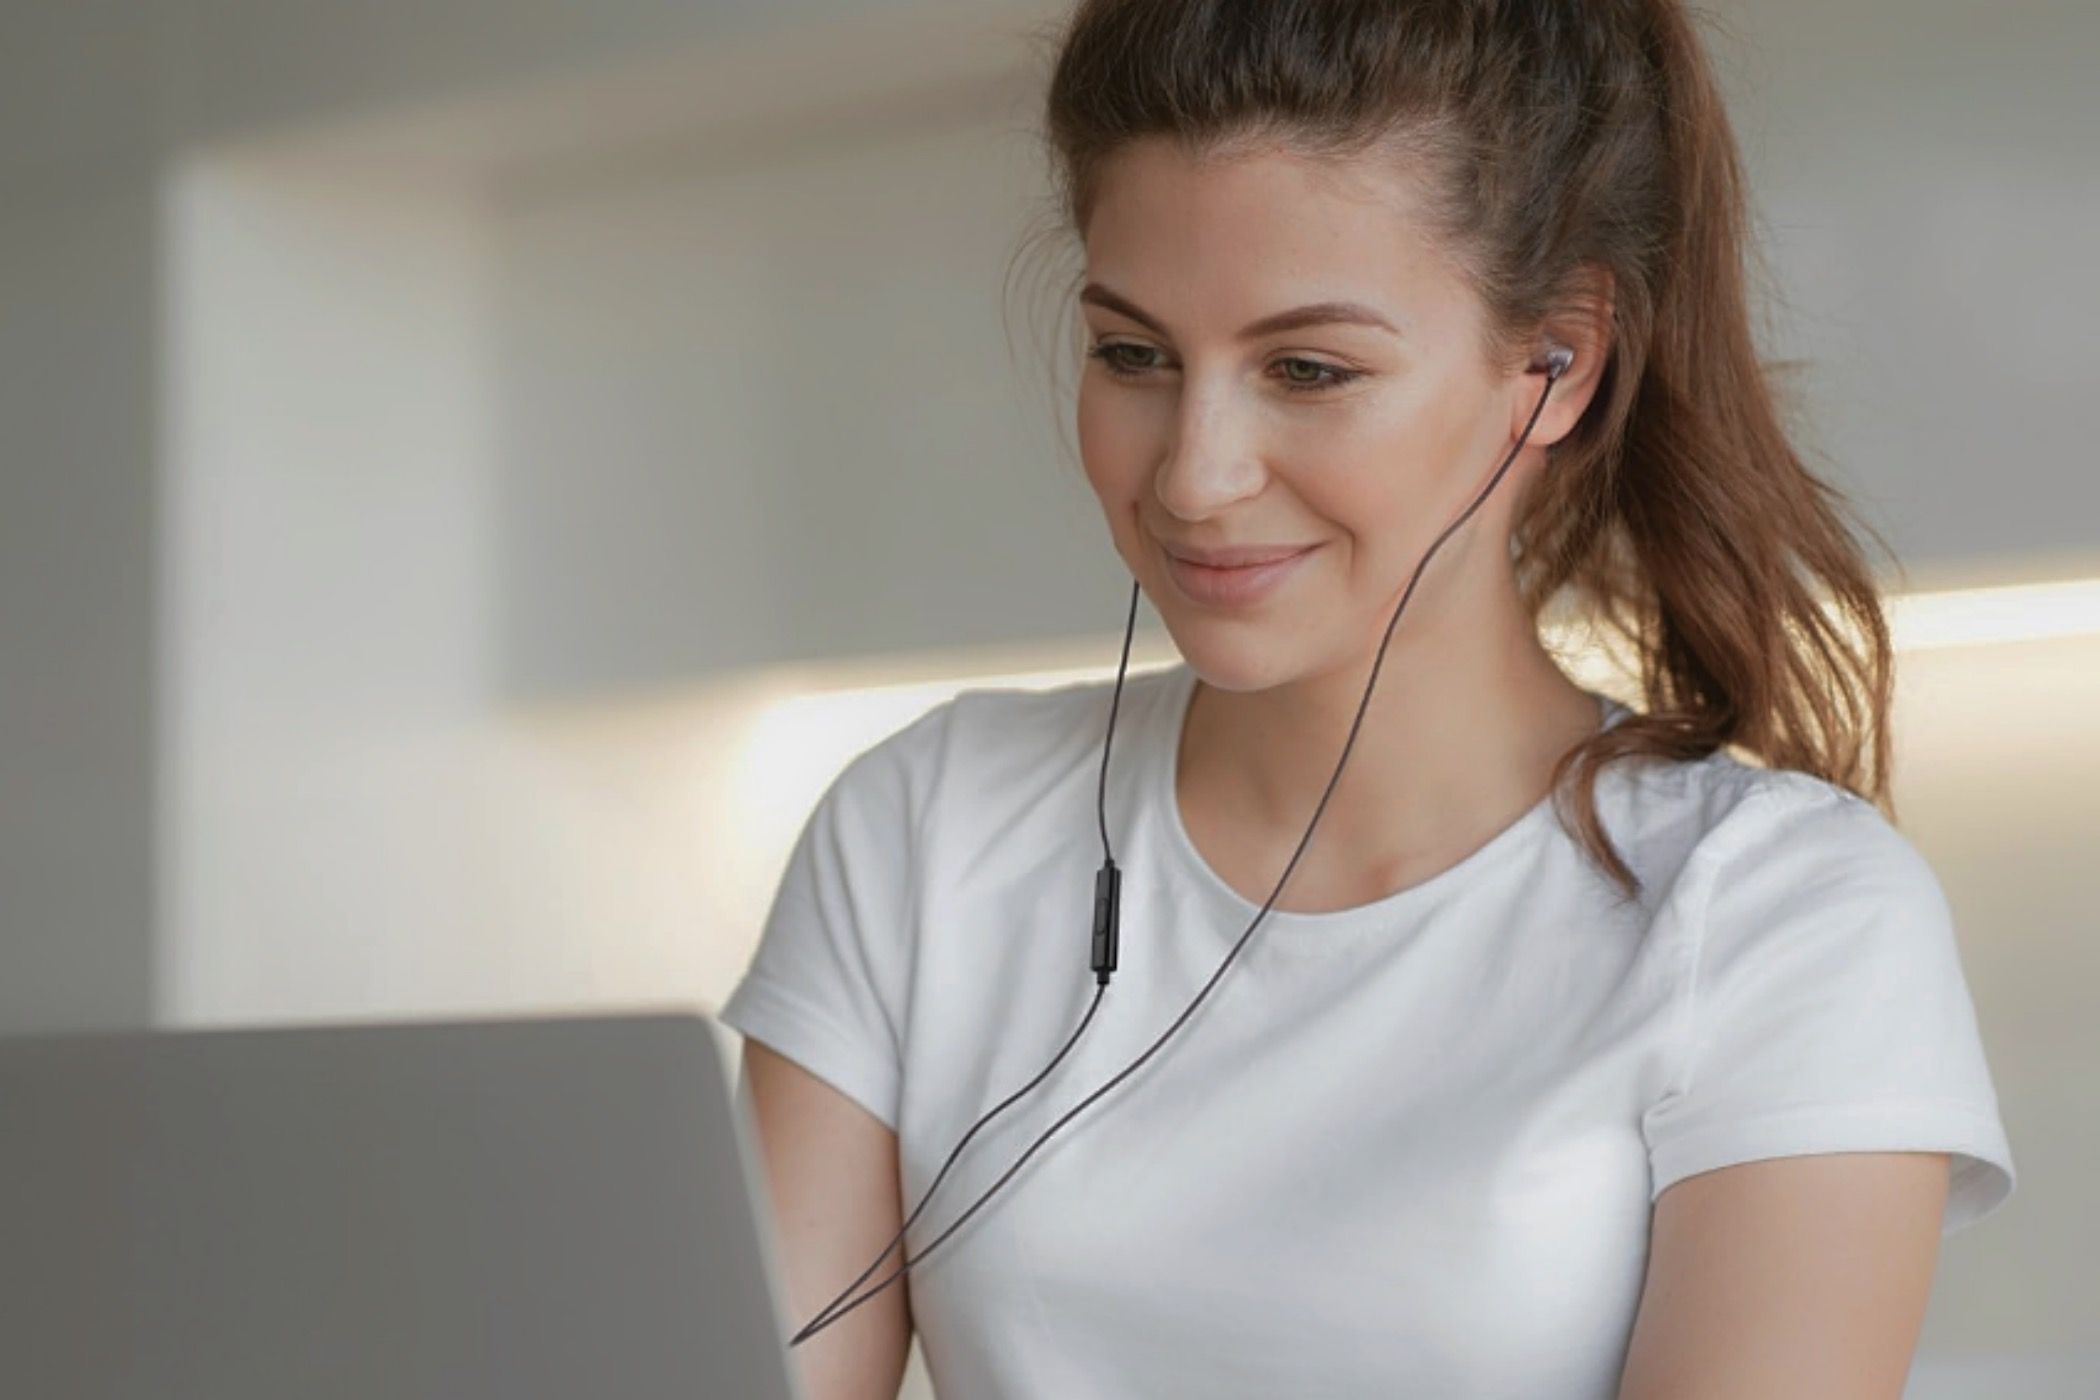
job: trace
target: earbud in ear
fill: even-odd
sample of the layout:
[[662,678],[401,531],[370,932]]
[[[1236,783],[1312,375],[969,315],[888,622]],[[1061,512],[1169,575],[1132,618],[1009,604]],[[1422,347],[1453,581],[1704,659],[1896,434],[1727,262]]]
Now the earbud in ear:
[[1554,345],[1543,354],[1533,367],[1535,371],[1542,371],[1548,374],[1549,382],[1556,380],[1567,372],[1572,366],[1574,358],[1574,351],[1566,346]]

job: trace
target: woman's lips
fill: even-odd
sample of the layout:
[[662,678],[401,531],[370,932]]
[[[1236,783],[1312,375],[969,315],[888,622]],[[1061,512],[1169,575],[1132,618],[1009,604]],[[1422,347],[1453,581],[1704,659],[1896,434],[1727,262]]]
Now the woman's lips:
[[1205,606],[1236,607],[1249,605],[1267,596],[1285,581],[1320,545],[1314,545],[1293,555],[1265,563],[1235,567],[1214,567],[1193,563],[1165,551],[1169,572],[1177,588],[1192,601]]

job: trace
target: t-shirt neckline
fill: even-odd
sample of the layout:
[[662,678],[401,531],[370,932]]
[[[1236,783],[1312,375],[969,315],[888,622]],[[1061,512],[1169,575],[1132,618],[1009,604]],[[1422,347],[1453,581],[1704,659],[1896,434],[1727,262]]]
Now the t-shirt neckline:
[[[1272,928],[1291,931],[1283,935],[1296,946],[1346,946],[1350,940],[1333,935],[1370,924],[1386,926],[1463,885],[1525,845],[1557,819],[1550,792],[1454,864],[1422,880],[1370,902],[1342,910],[1308,912],[1272,907],[1262,918],[1256,938]],[[1235,940],[1261,912],[1261,905],[1245,898],[1216,872],[1195,845],[1186,828],[1175,793],[1179,749],[1198,676],[1184,659],[1168,667],[1160,699],[1166,714],[1155,718],[1158,735],[1145,787],[1173,859],[1213,904],[1239,920],[1225,935]],[[1627,708],[1603,693],[1583,687],[1597,701],[1603,728],[1615,724]],[[1288,849],[1278,859],[1288,859]]]

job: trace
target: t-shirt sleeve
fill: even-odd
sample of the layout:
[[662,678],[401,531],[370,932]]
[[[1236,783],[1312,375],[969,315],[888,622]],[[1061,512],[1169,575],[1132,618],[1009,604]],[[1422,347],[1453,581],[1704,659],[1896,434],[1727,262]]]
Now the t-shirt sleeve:
[[906,1005],[913,953],[911,930],[916,900],[912,883],[914,834],[924,795],[925,767],[947,711],[941,705],[855,757],[825,789],[793,845],[751,961],[715,1018],[797,1063],[860,1104],[894,1130],[897,1125]]
[[1853,1151],[1943,1151],[1950,1154],[1950,1186],[1943,1235],[1981,1219],[2011,1196],[2016,1178],[1946,900],[1935,873],[1914,845],[1872,804],[1836,786],[1806,779],[1755,789],[1708,837],[1720,836],[1681,1006],[1681,1056],[1673,1084],[1642,1119],[1652,1170],[1651,1196],[1686,1176],[1734,1163],[1790,1155]]

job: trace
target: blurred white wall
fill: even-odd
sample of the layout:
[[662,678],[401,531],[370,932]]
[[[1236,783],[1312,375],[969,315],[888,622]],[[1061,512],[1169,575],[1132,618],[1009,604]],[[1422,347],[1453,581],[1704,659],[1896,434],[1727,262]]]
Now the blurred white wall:
[[238,1006],[251,1018],[328,1008],[358,1012],[453,991],[442,966],[458,956],[441,930],[495,929],[462,814],[461,739],[486,723],[491,696],[494,616],[488,436],[486,222],[455,193],[347,179],[324,165],[223,160],[187,166],[169,186],[165,377],[168,387],[161,523],[161,816],[156,1008],[163,1019],[186,1020],[199,1008]]
[[[794,829],[832,771],[965,674],[1112,661],[1125,587],[1060,448],[1030,324],[1002,325],[1000,275],[1040,191],[1027,157],[1031,69],[1014,35],[1053,5],[531,3],[441,0],[285,7],[238,0],[0,4],[0,791],[0,1025],[202,1022],[719,999],[744,961]],[[2100,117],[2084,68],[2100,46],[2100,12],[2084,4],[1781,0],[1715,7],[1780,290],[1774,349],[1807,360],[1808,427],[1922,583],[2100,575],[2100,495],[2081,439],[2100,289],[2076,246],[2100,199],[2089,143]],[[2093,1394],[2100,1360],[2080,1350],[2100,1284],[2084,1183],[2100,1159],[2083,1071],[2100,1062],[2093,914],[2074,888],[2100,829],[2100,638],[2088,637],[1910,654],[1899,709],[1899,804],[1948,888],[2023,1179],[2005,1213],[1947,1245],[1914,1395]],[[935,685],[827,707],[810,689],[910,675]]]
[[1024,300],[1016,295],[1012,344],[1000,322],[1005,274],[1046,182],[1027,128],[1035,82],[1027,74],[999,71],[980,81],[943,83],[920,98],[867,102],[798,127],[739,132],[634,159],[510,172],[491,191],[495,254],[502,687],[510,699],[627,694],[640,685],[689,682],[759,665],[1054,638],[1113,624],[1128,602],[1096,505],[1078,472],[1058,460],[1051,394],[1035,373]]
[[1808,424],[1834,475],[1863,501],[1921,581],[1993,576],[2013,567],[2091,570],[2100,515],[2100,477],[2077,466],[2094,456],[2078,403],[2096,384],[2091,328],[2100,316],[2100,280],[2086,268],[2089,231],[2100,217],[2100,165],[2092,156],[2100,115],[2091,69],[2100,49],[2100,7],[2087,0],[1736,0],[1703,6],[1718,26],[1715,46],[1759,205],[1780,307],[1773,352],[1798,360]]
[[156,754],[154,321],[155,218],[149,185],[53,169],[17,172],[0,184],[0,1027],[141,1022],[151,1014]]

